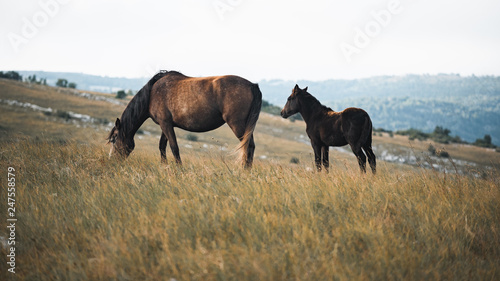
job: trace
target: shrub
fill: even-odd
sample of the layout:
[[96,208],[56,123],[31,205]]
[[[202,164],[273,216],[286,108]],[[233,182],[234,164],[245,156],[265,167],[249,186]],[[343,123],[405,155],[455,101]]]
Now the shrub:
[[198,141],[198,137],[196,135],[192,134],[187,134],[186,137],[187,140],[195,142]]
[[436,155],[436,150],[435,148],[431,143],[428,148],[428,152],[429,151],[431,155]]
[[116,97],[114,98],[120,99],[124,99],[126,96],[126,94],[124,90],[121,90],[116,93]]
[[449,158],[449,156],[450,156],[448,152],[444,150],[440,150],[439,152],[438,150],[438,156],[441,157],[445,158]]

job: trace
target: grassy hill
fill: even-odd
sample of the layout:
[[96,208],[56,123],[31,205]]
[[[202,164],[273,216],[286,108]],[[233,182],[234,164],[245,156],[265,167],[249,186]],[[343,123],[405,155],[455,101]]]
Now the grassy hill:
[[[10,251],[6,243],[9,234],[3,218],[0,233],[0,273],[11,279],[61,280],[168,280],[172,278],[176,280],[371,280],[376,279],[433,280],[497,280],[500,276],[499,156],[494,151],[478,147],[434,144],[436,148],[448,150],[452,160],[433,158],[426,153],[429,142],[410,141],[403,136],[375,135],[374,144],[379,162],[377,175],[361,175],[353,155],[343,150],[330,152],[332,166],[330,174],[313,172],[312,153],[302,121],[291,122],[268,114],[262,114],[256,129],[256,158],[252,171],[240,170],[231,151],[238,142],[226,126],[210,133],[194,134],[177,130],[184,166],[175,165],[168,150],[168,165],[160,164],[158,151],[159,127],[152,122],[147,122],[136,137],[136,151],[124,162],[109,161],[105,137],[113,121],[124,110],[125,102],[117,103],[100,94],[0,80],[0,166],[5,176],[9,167],[15,168],[16,188],[16,275],[7,272],[6,258]],[[7,218],[7,204],[1,203],[0,217]],[[8,202],[6,191],[2,188],[0,202]],[[1,176],[2,186],[6,186],[7,178]],[[290,161],[292,157],[298,159],[298,164]]]

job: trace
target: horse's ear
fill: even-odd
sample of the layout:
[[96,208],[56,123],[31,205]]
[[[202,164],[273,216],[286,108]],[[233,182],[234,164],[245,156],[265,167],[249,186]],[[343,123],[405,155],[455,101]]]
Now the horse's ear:
[[120,128],[120,120],[118,117],[115,122],[115,126],[117,130],[118,129]]
[[306,87],[302,90],[305,91],[307,92],[308,88],[309,87]]
[[297,83],[294,88],[294,90],[299,90],[300,89]]

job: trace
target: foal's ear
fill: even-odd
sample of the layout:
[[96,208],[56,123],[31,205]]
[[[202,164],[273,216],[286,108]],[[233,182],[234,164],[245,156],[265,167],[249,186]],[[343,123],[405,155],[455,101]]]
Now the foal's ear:
[[118,117],[115,122],[115,126],[117,130],[118,129],[120,128],[120,120]]
[[302,90],[305,91],[307,92],[308,88],[309,87],[306,87]]

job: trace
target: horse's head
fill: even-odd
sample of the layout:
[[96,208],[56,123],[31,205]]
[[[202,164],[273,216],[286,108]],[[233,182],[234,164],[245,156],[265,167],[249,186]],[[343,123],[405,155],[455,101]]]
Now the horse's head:
[[114,126],[110,132],[108,136],[108,144],[111,144],[111,148],[109,154],[110,158],[115,155],[121,158],[126,158],[133,150],[135,145],[133,139],[129,140],[125,139],[125,133],[121,132],[123,128],[121,124],[120,119],[117,118]]
[[300,110],[300,104],[298,100],[298,98],[302,95],[307,92],[308,87],[304,88],[305,89],[300,89],[298,85],[295,85],[294,89],[292,90],[292,94],[288,97],[287,102],[281,112],[281,116],[284,118],[287,118],[299,112]]

